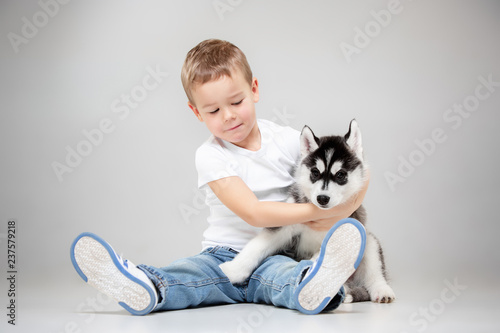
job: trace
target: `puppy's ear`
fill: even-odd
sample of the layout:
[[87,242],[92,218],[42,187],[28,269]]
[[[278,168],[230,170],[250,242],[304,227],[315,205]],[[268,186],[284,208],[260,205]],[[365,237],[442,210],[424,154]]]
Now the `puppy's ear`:
[[360,130],[357,123],[355,119],[353,119],[350,123],[349,130],[347,134],[345,135],[345,139],[348,145],[353,151],[360,160],[363,160],[363,156],[362,139]]
[[311,129],[307,126],[304,126],[301,133],[300,141],[301,157],[304,158],[304,157],[317,149],[318,149],[318,139],[314,134]]

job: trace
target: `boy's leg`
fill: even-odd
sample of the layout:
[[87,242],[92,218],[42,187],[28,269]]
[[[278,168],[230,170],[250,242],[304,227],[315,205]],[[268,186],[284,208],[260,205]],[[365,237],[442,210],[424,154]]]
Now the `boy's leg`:
[[168,310],[174,310],[202,306],[222,304],[231,304],[245,302],[245,292],[243,287],[233,286],[221,270],[219,265],[234,258],[238,252],[222,247],[215,247],[206,250],[198,255],[178,260],[167,266],[162,268],[158,268],[145,265],[139,265],[138,268],[144,271],[156,286],[159,292],[159,301],[155,311]]
[[159,268],[143,265],[136,266],[130,262],[121,258],[106,241],[93,233],[83,233],[76,238],[71,247],[71,257],[73,265],[81,277],[89,284],[114,299],[129,312],[135,315],[142,315],[159,310],[169,310],[213,304],[222,304],[242,302],[244,293],[243,289],[234,287],[224,275],[218,266],[222,263],[234,258],[236,252],[220,247],[207,250],[196,256],[179,260],[164,268]]
[[313,261],[305,260],[298,262],[289,257],[282,255],[275,255],[265,259],[261,265],[256,269],[249,279],[248,283],[247,302],[271,304],[279,307],[283,307],[291,309],[297,309],[296,302],[293,296],[299,284],[305,275],[309,268],[313,265]]
[[94,234],[90,233],[83,233],[76,238],[71,247],[70,253],[72,262],[75,268],[84,281],[114,299],[129,312],[135,315],[143,315],[152,311],[157,303],[157,294],[154,286],[143,271],[139,270],[134,264],[121,258],[106,241]]
[[316,314],[322,311],[328,304],[330,299],[332,299],[347,280],[355,271],[358,267],[363,257],[366,241],[366,233],[363,225],[358,221],[352,218],[348,218],[340,221],[335,224],[326,235],[321,247],[319,256],[298,287],[294,296],[300,311],[307,314]]
[[345,219],[338,222],[327,234],[322,244],[319,256],[315,262],[305,261],[298,263],[291,259],[283,256],[275,256],[268,258],[251,276],[248,287],[248,302],[265,303],[295,309],[307,314],[316,314],[324,310],[332,310],[340,305],[344,297],[343,283],[352,275],[359,264],[363,256],[366,237],[364,227],[357,221],[353,219]]

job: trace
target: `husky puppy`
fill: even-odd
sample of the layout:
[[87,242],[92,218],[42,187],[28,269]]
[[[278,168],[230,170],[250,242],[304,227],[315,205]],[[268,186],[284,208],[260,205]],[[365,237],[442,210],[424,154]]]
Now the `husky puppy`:
[[[363,158],[361,133],[356,121],[352,119],[346,136],[328,136],[317,138],[308,126],[303,127],[300,140],[301,157],[295,173],[296,183],[291,187],[289,202],[303,203],[311,202],[322,209],[329,209],[344,202],[363,187],[366,168]],[[302,224],[281,227],[264,228],[260,234],[250,241],[234,259],[219,266],[233,284],[243,283],[266,257],[276,254],[284,254],[298,260],[309,259],[314,260],[319,253],[320,246],[327,232],[315,231]],[[346,294],[345,302],[372,301],[382,303],[392,302],[395,298],[395,294],[387,282],[383,253],[380,243],[374,235],[367,231],[365,254],[358,268],[345,284]],[[362,206],[350,216],[366,226],[366,212]]]

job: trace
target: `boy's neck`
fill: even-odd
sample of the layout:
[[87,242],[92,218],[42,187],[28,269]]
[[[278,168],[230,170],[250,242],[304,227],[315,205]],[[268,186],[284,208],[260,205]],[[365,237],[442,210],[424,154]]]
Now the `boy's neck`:
[[260,150],[261,146],[261,134],[258,125],[257,121],[255,121],[255,124],[248,136],[242,141],[233,144],[241,148],[246,149],[252,151],[256,151]]

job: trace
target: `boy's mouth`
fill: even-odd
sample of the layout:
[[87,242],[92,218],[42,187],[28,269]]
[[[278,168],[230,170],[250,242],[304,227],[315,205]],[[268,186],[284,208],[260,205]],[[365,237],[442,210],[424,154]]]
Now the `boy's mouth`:
[[242,127],[242,124],[238,124],[240,125],[237,125],[233,127],[226,130],[227,131],[232,131],[240,127],[241,125]]

